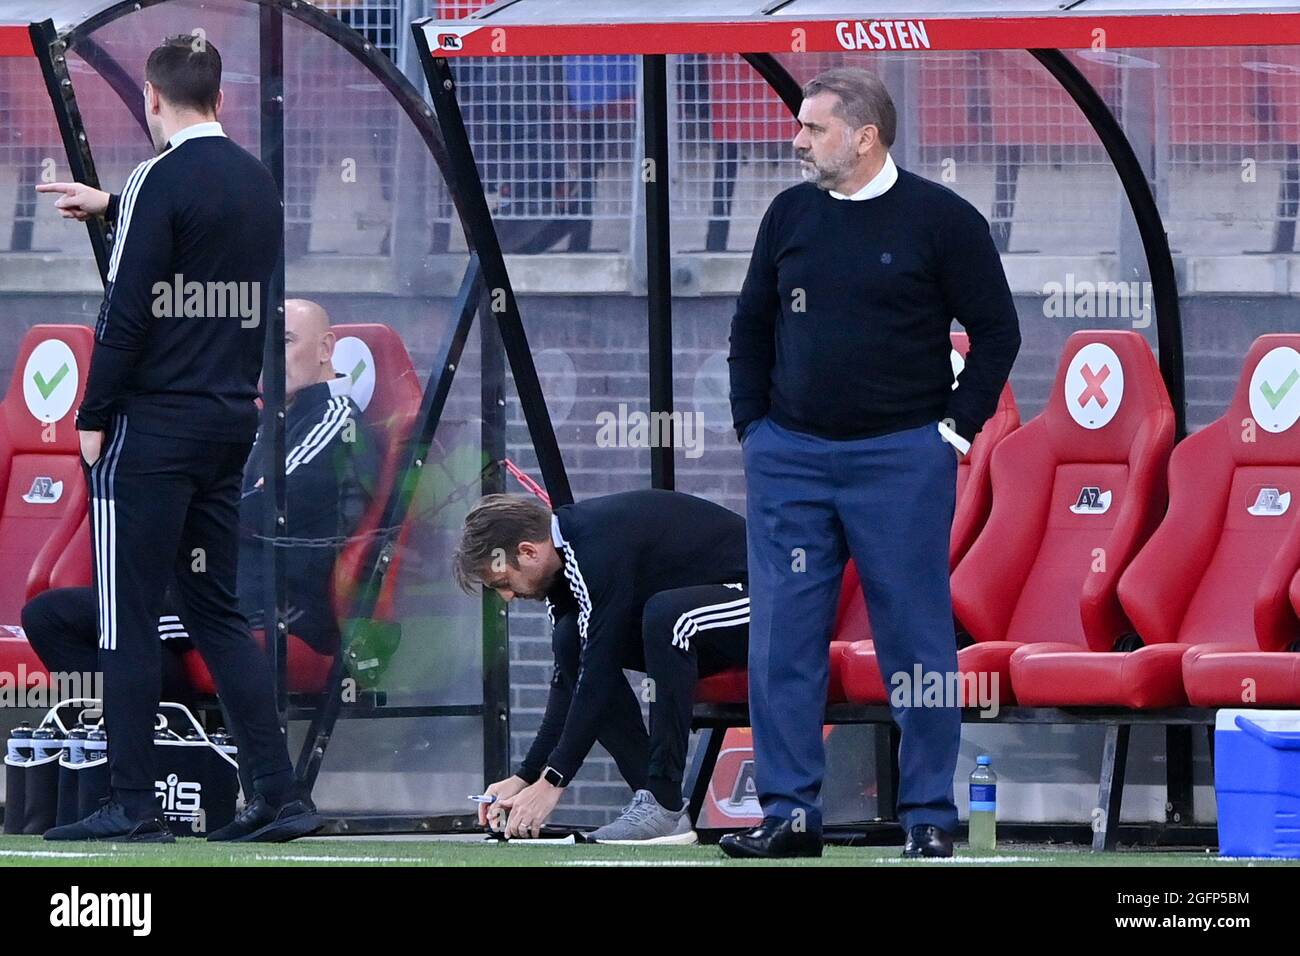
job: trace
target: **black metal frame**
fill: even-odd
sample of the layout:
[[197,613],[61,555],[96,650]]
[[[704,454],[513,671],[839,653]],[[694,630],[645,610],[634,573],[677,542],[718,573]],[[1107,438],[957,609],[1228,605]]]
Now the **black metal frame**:
[[[478,704],[387,706],[383,693],[362,694],[359,703],[344,705],[340,691],[350,630],[344,636],[332,664],[329,684],[321,695],[287,694],[283,572],[273,546],[268,543],[264,577],[275,594],[276,622],[268,648],[273,656],[281,721],[311,720],[296,772],[302,782],[314,784],[336,720],[457,716],[483,717],[483,768],[488,780],[504,776],[508,763],[508,633],[501,603],[494,594],[483,595],[484,703]],[[337,43],[383,85],[413,123],[435,163],[451,181],[448,156],[425,101],[391,61],[347,25],[312,6],[291,0],[242,0],[257,6],[260,20],[261,133],[263,157],[283,194],[283,18],[286,14]],[[50,21],[29,28],[75,179],[97,187],[91,151],[66,69],[65,51],[74,49],[105,79],[147,134],[135,86],[122,69],[93,39],[94,32],[122,17],[169,0],[122,0],[58,34]],[[406,459],[385,504],[382,528],[398,527],[407,511],[476,309],[486,305],[478,256],[470,257],[457,299],[459,320],[444,346],[439,374],[430,376]],[[283,471],[283,350],[272,345],[283,340],[284,256],[275,269],[274,302],[264,362],[267,407],[280,409],[272,424],[277,431],[276,476],[271,481],[273,505],[264,516],[266,537],[274,537],[285,518]],[[484,491],[503,487],[500,462],[504,455],[504,374],[501,351],[485,328],[482,366],[484,450],[490,455],[483,472]],[[456,831],[468,825],[473,815],[419,817],[396,815],[331,821],[337,832]],[[359,588],[347,619],[354,622],[371,615],[393,554],[394,542],[376,543],[370,558],[368,583]],[[108,241],[102,220],[87,223],[102,277],[107,277]],[[561,463],[554,488],[568,489]],[[452,201],[464,219],[464,203],[454,190]],[[556,480],[557,448],[548,480]],[[531,371],[531,361],[525,341],[521,351]]]
[[[59,37],[51,20],[30,25],[29,31],[34,53],[39,63],[73,178],[79,182],[98,188],[99,182],[66,61],[67,42]],[[103,218],[93,217],[86,220],[87,231],[102,283],[107,283],[109,257],[109,234]]]
[[669,164],[668,99],[666,56],[660,54],[642,56],[642,98],[645,156],[646,218],[649,407],[652,421],[665,420],[666,428],[655,430],[656,440],[650,450],[652,488],[672,489],[675,484],[674,452],[676,440],[673,430],[673,357]]

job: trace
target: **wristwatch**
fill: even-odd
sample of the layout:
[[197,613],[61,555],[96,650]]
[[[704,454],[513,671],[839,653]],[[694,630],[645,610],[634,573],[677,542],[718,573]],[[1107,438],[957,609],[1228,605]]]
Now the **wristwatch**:
[[543,769],[541,776],[548,783],[558,788],[563,788],[566,781],[564,775],[549,765]]

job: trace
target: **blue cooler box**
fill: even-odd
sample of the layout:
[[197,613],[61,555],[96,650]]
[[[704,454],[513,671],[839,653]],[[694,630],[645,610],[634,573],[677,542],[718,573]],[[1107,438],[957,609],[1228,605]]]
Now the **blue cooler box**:
[[1215,753],[1215,776],[1220,854],[1227,856],[1300,858],[1300,711],[1268,711],[1244,709],[1221,709],[1216,714]]

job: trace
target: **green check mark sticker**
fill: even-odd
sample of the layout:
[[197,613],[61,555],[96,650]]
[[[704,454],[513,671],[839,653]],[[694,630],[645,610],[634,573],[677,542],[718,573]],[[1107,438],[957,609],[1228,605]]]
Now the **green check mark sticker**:
[[70,370],[68,365],[65,361],[47,383],[39,370],[34,373],[33,381],[41,395],[44,399],[48,399],[54,391],[67,376]]
[[1300,370],[1293,369],[1280,386],[1275,389],[1265,381],[1260,381],[1260,392],[1269,404],[1270,408],[1276,410],[1280,403],[1300,379]]
[[354,384],[358,381],[365,370],[367,366],[364,360],[359,360],[351,372],[350,375],[351,382]]

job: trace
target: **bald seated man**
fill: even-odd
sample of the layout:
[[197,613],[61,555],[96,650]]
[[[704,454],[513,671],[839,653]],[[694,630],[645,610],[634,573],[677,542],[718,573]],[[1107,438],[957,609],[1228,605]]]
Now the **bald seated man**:
[[[287,543],[281,552],[286,571],[289,631],[321,653],[333,653],[339,638],[338,623],[332,609],[331,573],[343,540],[353,531],[370,503],[378,468],[376,444],[350,394],[351,378],[335,371],[332,360],[336,339],[325,309],[310,300],[290,299],[285,302],[286,442]],[[22,610],[22,624],[31,645],[49,671],[97,671],[97,610],[93,587],[49,589],[33,598]],[[270,459],[270,434],[261,427],[244,470],[240,518],[238,593],[240,609],[254,629],[263,626],[261,574],[261,512],[266,473]],[[170,588],[165,612],[159,622],[159,636],[164,642],[161,699],[186,701],[191,696],[179,657],[191,645]]]

